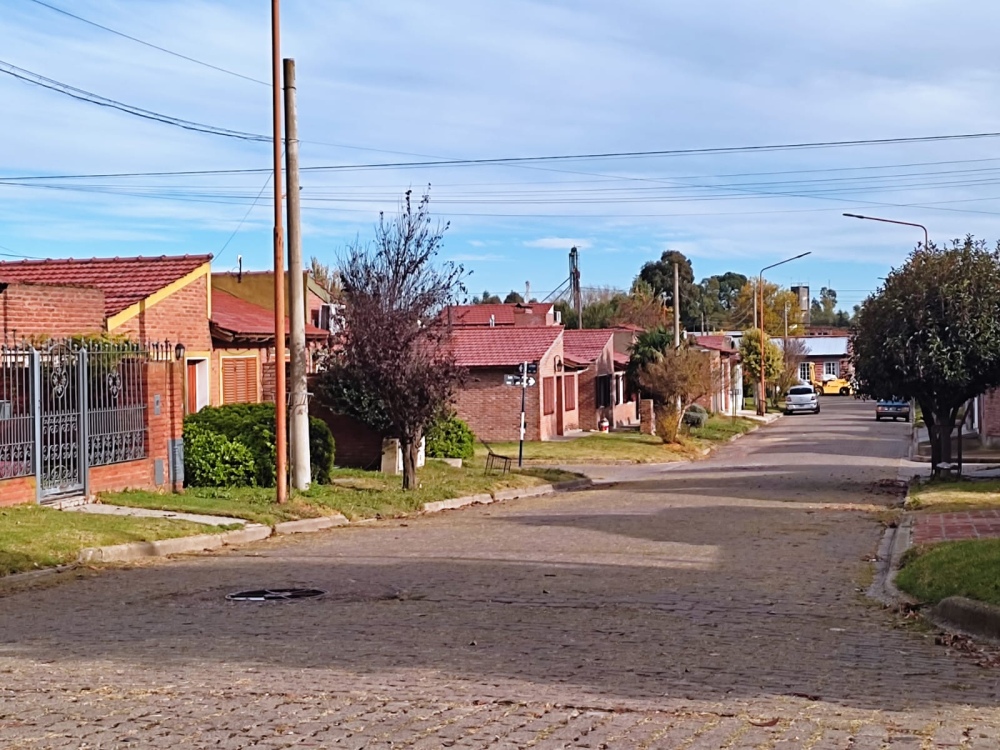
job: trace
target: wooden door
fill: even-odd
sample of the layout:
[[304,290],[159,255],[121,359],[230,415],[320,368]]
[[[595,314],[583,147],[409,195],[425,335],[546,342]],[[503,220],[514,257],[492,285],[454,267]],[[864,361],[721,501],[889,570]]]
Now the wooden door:
[[187,413],[192,414],[198,412],[198,377],[197,375],[198,367],[197,363],[187,362]]
[[565,402],[564,393],[564,378],[560,376],[556,378],[556,435],[565,435],[564,416],[565,418],[564,409]]

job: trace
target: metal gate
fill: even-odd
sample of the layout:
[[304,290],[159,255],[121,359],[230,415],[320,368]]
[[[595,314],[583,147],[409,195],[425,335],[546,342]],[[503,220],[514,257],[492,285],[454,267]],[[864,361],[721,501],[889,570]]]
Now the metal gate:
[[64,498],[88,493],[89,468],[141,459],[147,456],[147,423],[145,391],[146,368],[151,349],[126,342],[81,342],[68,339],[37,348],[28,345],[0,346],[0,479],[35,476],[39,503],[52,503]]
[[56,343],[39,352],[40,375],[38,407],[40,428],[39,459],[39,495],[41,502],[53,501],[65,495],[85,494],[87,477],[84,447],[86,441],[84,413],[86,409],[86,351],[68,343]]

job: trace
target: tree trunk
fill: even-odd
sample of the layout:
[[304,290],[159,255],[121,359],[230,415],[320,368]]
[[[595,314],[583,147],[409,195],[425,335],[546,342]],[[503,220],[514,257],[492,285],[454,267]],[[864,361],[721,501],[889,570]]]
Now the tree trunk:
[[415,440],[412,438],[401,437],[400,440],[400,447],[402,455],[403,471],[403,490],[411,490],[417,488],[417,463],[419,448],[419,439]]
[[921,401],[920,405],[926,427],[927,427],[931,454],[932,478],[936,478],[940,476],[940,472],[938,466],[942,460],[941,443],[939,425],[934,411],[930,408],[930,404]]

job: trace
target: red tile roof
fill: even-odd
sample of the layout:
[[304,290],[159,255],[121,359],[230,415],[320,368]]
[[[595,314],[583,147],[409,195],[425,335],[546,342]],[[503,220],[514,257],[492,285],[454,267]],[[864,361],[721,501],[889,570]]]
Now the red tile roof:
[[[496,304],[456,305],[448,308],[441,314],[450,316],[451,324],[457,327],[464,326],[480,326],[489,327],[492,315],[494,327],[511,327],[515,325],[515,314],[522,314],[543,319],[553,307],[551,303],[536,303],[523,305],[513,304]],[[520,308],[524,313],[515,313],[515,308]]]
[[563,332],[562,326],[538,326],[540,327],[496,328],[458,328],[453,331],[451,340],[457,363],[464,368],[513,366],[525,362],[535,362],[540,360],[552,347]]
[[564,354],[566,361],[582,364],[589,364],[597,360],[615,334],[614,330],[606,329],[575,329],[564,331]]
[[620,352],[614,352],[613,356],[614,364],[618,367],[624,368],[629,364],[630,358],[628,354]]
[[694,337],[698,345],[704,348],[732,354],[739,352],[738,347],[733,345],[731,337],[724,335],[699,335]]
[[[212,290],[212,313],[210,321],[213,335],[227,340],[240,339],[265,340],[274,338],[274,315],[272,311],[219,290]],[[325,339],[330,334],[326,331],[306,323],[306,338]],[[287,334],[289,330],[289,322],[286,316],[285,325]]]
[[212,255],[185,255],[176,256],[113,258],[27,260],[0,262],[0,281],[17,282],[98,288],[105,293],[105,316],[114,315],[143,300],[212,260]]

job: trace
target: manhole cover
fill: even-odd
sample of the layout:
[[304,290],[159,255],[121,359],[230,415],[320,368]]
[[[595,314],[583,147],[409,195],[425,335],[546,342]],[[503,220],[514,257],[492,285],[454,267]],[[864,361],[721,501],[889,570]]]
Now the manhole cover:
[[303,588],[285,588],[281,589],[271,589],[251,590],[232,593],[225,596],[229,601],[288,601],[322,596],[326,593],[324,590]]

